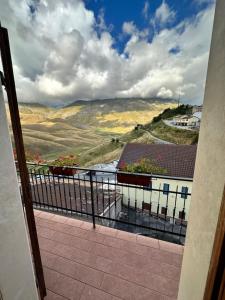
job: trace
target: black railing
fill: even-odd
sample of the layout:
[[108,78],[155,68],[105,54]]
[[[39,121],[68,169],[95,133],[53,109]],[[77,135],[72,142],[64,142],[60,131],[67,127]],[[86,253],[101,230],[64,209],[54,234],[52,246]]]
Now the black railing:
[[39,165],[28,163],[33,206],[37,208],[68,215],[76,217],[82,217],[84,216],[92,221],[94,228],[96,222],[103,225],[117,228],[178,243],[184,243],[186,232],[188,214],[191,195],[191,188],[192,180],[185,178],[179,178],[164,176],[158,176],[146,174],[133,174],[122,172],[116,172],[90,169],[77,167],[68,169],[76,170],[76,174],[70,175],[59,175],[49,172],[53,169],[46,165]]

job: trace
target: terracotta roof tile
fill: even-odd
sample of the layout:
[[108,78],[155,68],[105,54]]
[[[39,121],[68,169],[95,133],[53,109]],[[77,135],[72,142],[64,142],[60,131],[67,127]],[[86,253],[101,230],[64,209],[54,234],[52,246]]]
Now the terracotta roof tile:
[[193,178],[196,155],[197,145],[181,145],[159,144],[148,144],[132,143],[126,145],[124,149],[118,164],[118,169],[120,169],[123,162],[127,164],[136,162],[143,158],[148,158],[156,162],[161,167],[167,169],[167,176],[180,177],[189,178]]

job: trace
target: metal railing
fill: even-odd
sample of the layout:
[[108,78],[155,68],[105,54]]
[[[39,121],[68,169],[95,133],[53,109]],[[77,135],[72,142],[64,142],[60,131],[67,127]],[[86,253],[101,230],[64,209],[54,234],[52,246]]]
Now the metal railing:
[[133,174],[122,172],[116,172],[75,167],[68,167],[67,172],[72,170],[77,173],[70,175],[58,175],[50,172],[51,166],[40,164],[27,163],[30,179],[30,184],[32,195],[33,207],[50,211],[75,217],[85,217],[93,222],[93,228],[96,223],[149,236],[155,237],[177,243],[184,243],[186,232],[188,214],[191,195],[191,188],[192,180],[187,178],[179,178],[164,176],[160,176],[145,174]]

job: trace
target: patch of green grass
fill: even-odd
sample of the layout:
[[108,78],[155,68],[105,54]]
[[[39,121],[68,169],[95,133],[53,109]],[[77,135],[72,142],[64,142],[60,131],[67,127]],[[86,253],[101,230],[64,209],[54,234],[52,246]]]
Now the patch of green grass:
[[95,147],[85,153],[80,156],[80,164],[83,165],[84,165],[99,157],[102,157],[109,153],[114,151],[118,149],[122,149],[123,145],[123,143],[119,142],[118,143],[112,142],[108,142],[101,145]]
[[168,126],[162,121],[157,121],[159,122],[152,123],[145,126],[146,130],[151,131],[152,135],[160,139],[176,144],[196,144],[198,140],[198,132],[194,131],[181,129],[175,128]]

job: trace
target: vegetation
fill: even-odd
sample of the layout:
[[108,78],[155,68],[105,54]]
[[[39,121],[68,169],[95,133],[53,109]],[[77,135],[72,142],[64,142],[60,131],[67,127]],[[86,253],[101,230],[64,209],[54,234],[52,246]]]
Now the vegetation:
[[145,128],[146,130],[150,131],[152,135],[160,139],[176,144],[194,144],[197,142],[198,138],[198,132],[196,131],[186,130],[168,126],[161,120],[161,121],[151,123],[146,125]]
[[120,141],[120,139],[118,138],[112,138],[111,141],[111,143],[117,143],[117,145]]
[[[112,146],[110,142],[112,138],[121,140],[124,135],[129,135],[129,132],[139,123],[143,123],[150,122],[154,116],[158,115],[163,110],[169,106],[173,107],[176,104],[170,102],[158,99],[134,99],[113,99],[90,101],[80,101],[73,104],[68,107],[60,108],[47,107],[43,105],[24,103],[19,106],[25,147],[29,151],[36,153],[40,153],[41,157],[47,160],[55,159],[62,154],[66,156],[72,153],[79,156],[86,155],[89,151],[105,144]],[[117,143],[116,149],[121,149],[121,144],[125,142],[121,141],[121,143]],[[91,157],[92,161],[96,157]],[[116,150],[113,146],[112,151]]]
[[136,142],[136,143],[140,143],[153,144],[154,142],[154,138],[150,135],[148,131],[141,129],[135,130],[135,129],[125,134],[116,139],[117,138],[112,138],[110,142],[106,142],[99,145],[87,151],[81,155],[80,160],[80,164],[83,165],[93,165],[97,163],[100,163],[109,162],[113,160],[119,159],[120,156],[123,150],[123,146],[127,143]]
[[53,166],[61,167],[66,166],[74,166],[78,165],[78,159],[77,157],[73,155],[68,155],[70,156],[64,156],[64,157],[62,156],[58,158],[54,161],[50,163],[52,167]]
[[[55,164],[66,164],[62,160],[58,161],[57,157],[61,156],[68,158],[70,153],[74,154],[77,159],[79,156],[79,165],[88,166],[98,163],[108,162],[119,158],[125,144],[128,143],[155,143],[157,138],[177,144],[193,144],[198,142],[198,133],[193,131],[178,129],[168,126],[161,121],[179,115],[191,113],[191,106],[187,105],[181,105],[177,108],[175,103],[171,103],[153,99],[107,99],[109,100],[87,101],[80,101],[64,108],[53,108],[35,104],[24,104],[20,105],[20,110],[27,160],[38,162],[43,162],[43,158],[49,160],[56,159]],[[78,158],[74,163],[78,164]]]
[[114,142],[110,141],[112,142],[107,142],[94,147],[81,155],[80,158],[80,164],[83,165],[91,165],[97,163],[101,163],[114,160],[119,158],[121,151],[122,153],[122,148],[124,144],[120,142]]
[[[39,153],[35,153],[28,150],[26,150],[25,153],[26,161],[28,162],[43,163],[45,162],[44,158],[43,160]],[[13,150],[14,158],[16,161],[17,159],[17,154],[15,149]]]
[[192,112],[192,106],[190,105],[183,105],[183,104],[175,108],[167,108],[161,113],[157,116],[153,118],[152,123],[155,123],[160,121],[164,119],[169,119],[175,117],[173,116],[182,115],[191,114]]
[[158,174],[167,174],[167,170],[157,165],[157,163],[152,160],[145,158],[137,162],[128,164],[122,162],[121,170],[125,172],[135,173]]

